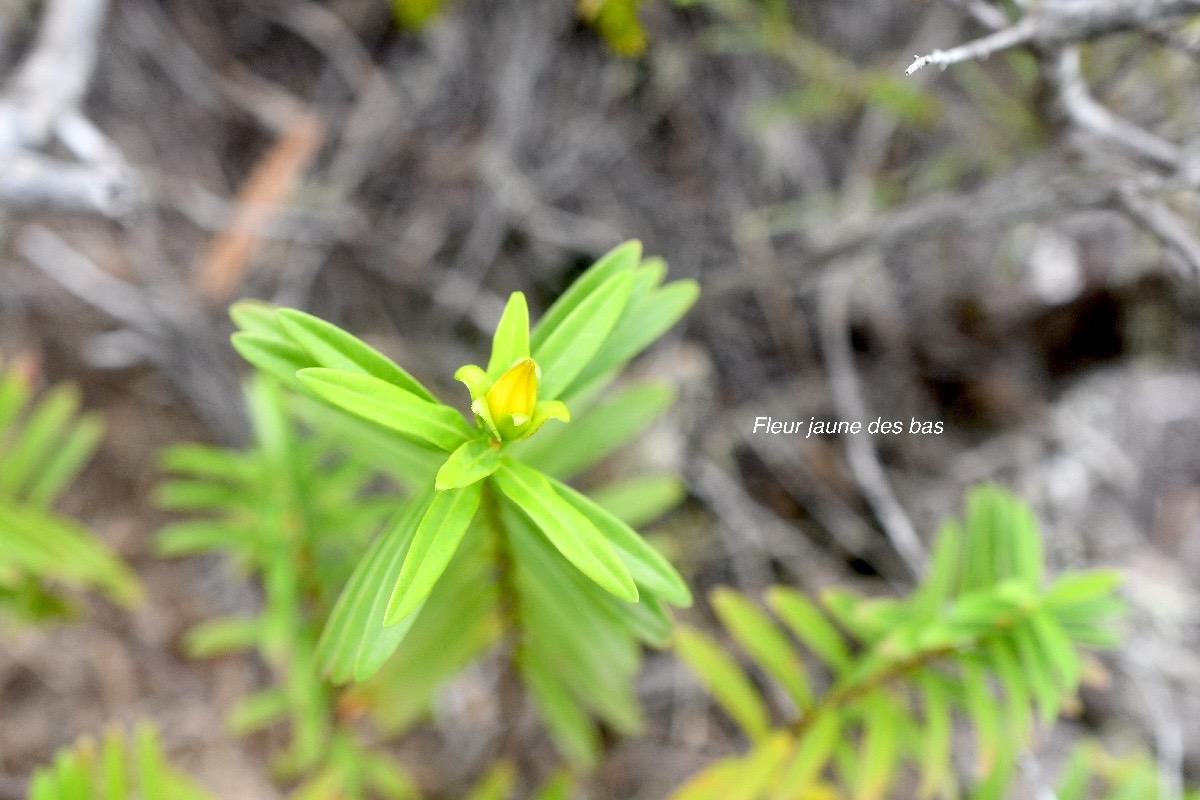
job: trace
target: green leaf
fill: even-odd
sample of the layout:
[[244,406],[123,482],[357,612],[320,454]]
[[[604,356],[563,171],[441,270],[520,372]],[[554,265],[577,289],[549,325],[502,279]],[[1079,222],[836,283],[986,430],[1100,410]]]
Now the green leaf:
[[311,356],[315,366],[361,372],[400,387],[429,402],[438,402],[436,397],[406,371],[386,356],[356,337],[331,323],[296,309],[284,308],[275,312],[284,332]]
[[435,488],[445,490],[465,487],[477,482],[490,475],[498,468],[501,462],[501,449],[486,439],[473,439],[466,442],[453,452],[439,470],[436,477]]
[[478,482],[463,488],[438,491],[418,526],[393,589],[384,617],[384,626],[394,625],[412,613],[425,599],[455,553],[480,504],[482,486]]
[[897,709],[885,692],[876,689],[863,702],[865,712],[863,741],[856,775],[854,800],[878,800],[886,793],[897,765],[899,744],[898,739]]
[[400,624],[385,628],[383,622],[395,582],[392,576],[398,576],[416,529],[433,499],[432,488],[407,502],[373,543],[358,564],[334,606],[317,645],[316,660],[334,683],[344,683],[352,679],[363,680],[375,673],[400,644],[417,615],[412,615]]
[[494,334],[491,354],[486,373],[490,379],[496,380],[507,370],[520,360],[530,357],[529,312],[524,294],[520,292],[512,292]]
[[723,800],[758,800],[776,781],[781,767],[792,749],[792,737],[787,732],[776,732],[753,749],[742,761],[741,779],[725,793],[721,796]]
[[10,368],[0,370],[0,438],[7,436],[21,411],[25,408],[32,393],[29,381],[20,371]]
[[541,787],[531,800],[570,800],[573,792],[575,783],[570,773],[564,769],[558,769]]
[[841,672],[850,666],[852,657],[842,637],[817,606],[800,593],[784,587],[774,587],[767,592],[766,599],[772,609],[793,633],[837,672]]
[[275,334],[279,328],[279,322],[275,315],[278,309],[275,305],[256,299],[248,298],[236,301],[230,307],[228,312],[231,319],[240,331],[269,335]]
[[227,713],[226,722],[230,729],[237,735],[244,735],[266,727],[282,719],[287,715],[289,706],[288,696],[282,687],[273,687],[244,697]]
[[600,0],[588,4],[586,18],[615,53],[625,56],[639,56],[645,51],[648,39],[647,34],[638,17],[638,5],[641,0]]
[[1067,573],[1056,580],[1044,595],[1043,602],[1047,608],[1056,609],[1079,605],[1111,597],[1122,582],[1122,574],[1116,570],[1097,569],[1088,571]]
[[520,663],[522,677],[554,738],[555,742],[568,758],[580,766],[588,767],[594,764],[596,752],[599,748],[599,736],[592,722],[572,699],[566,689],[539,661],[532,659],[525,652]]
[[444,6],[445,0],[391,0],[393,12],[393,17],[398,27],[404,30],[418,31],[424,28],[434,19]]
[[673,566],[638,533],[583,494],[566,485],[551,479],[550,484],[559,495],[585,516],[608,541],[638,586],[676,606],[686,607],[691,605],[692,597],[686,584]]
[[591,492],[591,499],[598,505],[632,527],[639,527],[654,520],[679,505],[686,495],[686,485],[672,473],[640,476],[607,484]]
[[607,373],[620,368],[661,336],[681,319],[698,299],[699,287],[694,281],[685,280],[675,282],[641,296],[632,298],[600,351],[562,394],[569,398]]
[[604,589],[625,600],[637,601],[638,590],[628,570],[607,540],[587,517],[556,492],[549,479],[538,471],[506,458],[492,478],[502,493],[533,522],[564,557]]
[[777,681],[785,688],[799,710],[807,710],[812,704],[812,692],[803,663],[784,635],[765,613],[742,595],[730,589],[720,588],[713,592],[710,598],[719,618],[740,645]]
[[789,800],[805,796],[805,790],[817,781],[840,739],[842,729],[841,720],[834,710],[813,711],[817,715],[808,727],[797,746],[790,764],[783,774],[771,800]]
[[940,676],[924,673],[917,678],[923,702],[924,712],[920,750],[921,798],[929,798],[938,793],[945,795],[946,784],[950,776],[949,771],[952,741],[952,726],[950,694]]
[[103,780],[106,796],[105,800],[124,800],[129,790],[129,782],[122,736],[114,729],[110,729],[104,737],[102,747]]
[[1092,771],[1087,749],[1083,746],[1076,746],[1072,753],[1055,789],[1056,800],[1086,800]]
[[257,644],[261,630],[261,622],[258,618],[246,617],[219,617],[204,621],[187,632],[183,645],[186,653],[193,658],[202,658],[252,648]]
[[1055,684],[1053,667],[1043,655],[1031,622],[1025,620],[1013,627],[1012,634],[1018,657],[1029,686],[1038,702],[1040,713],[1044,722],[1049,723],[1056,717],[1061,703],[1061,694]]
[[1023,674],[1014,644],[1009,639],[994,639],[987,645],[985,654],[989,663],[1005,693],[1007,701],[1008,736],[1012,742],[1024,745],[1032,731],[1031,692],[1027,679]]
[[514,767],[508,761],[501,761],[490,769],[468,795],[466,800],[507,800],[515,784],[516,774]]
[[969,660],[961,665],[967,712],[974,726],[978,753],[977,768],[980,773],[986,774],[994,768],[999,753],[1002,734],[999,707],[988,683],[987,674],[979,663],[973,660]]
[[669,800],[723,800],[741,784],[744,770],[744,759],[737,757],[725,757],[710,764],[669,795]]
[[12,497],[23,496],[60,443],[79,409],[80,395],[78,388],[65,383],[51,390],[32,411],[22,428],[13,441],[5,443],[7,451],[0,462],[0,493]]
[[770,729],[768,711],[757,690],[737,663],[727,655],[718,643],[698,630],[682,627],[676,633],[676,648],[681,658],[700,679],[720,705],[737,723],[742,730],[754,741],[763,741]]
[[248,362],[260,371],[278,379],[287,386],[303,388],[296,378],[297,371],[312,366],[312,359],[306,351],[294,343],[260,333],[239,332],[232,335],[231,342],[235,350]]
[[243,528],[207,519],[194,519],[171,524],[160,530],[155,538],[155,551],[161,555],[168,556],[184,555],[221,548],[255,546],[266,542],[257,528]]
[[942,525],[933,553],[930,569],[916,595],[915,602],[921,614],[927,617],[935,615],[954,594],[961,575],[962,543],[962,529],[956,522],[947,522]]
[[541,343],[533,346],[533,355],[543,372],[539,393],[541,399],[556,399],[597,354],[607,338],[629,297],[634,278],[633,272],[625,271],[614,275],[583,299]]
[[160,742],[154,728],[147,724],[139,725],[135,735],[135,744],[139,778],[138,782],[143,798],[168,797],[168,780]]
[[638,266],[642,251],[641,241],[631,240],[618,246],[603,256],[575,280],[543,316],[530,335],[530,348],[535,352],[575,309],[604,282],[618,273],[633,270]]
[[25,492],[26,501],[45,508],[52,504],[94,454],[104,432],[104,424],[100,417],[94,414],[84,414],[58,443],[54,449],[41,464]]
[[1055,618],[1043,610],[1031,615],[1030,622],[1042,653],[1053,667],[1066,692],[1073,692],[1077,687],[1082,667],[1081,659],[1074,646]]
[[675,391],[667,384],[645,382],[629,387],[576,417],[569,426],[561,428],[554,437],[542,436],[531,439],[516,455],[523,461],[554,477],[569,477],[598,461],[634,438],[644,430],[674,402]]
[[460,413],[453,408],[424,400],[401,387],[388,383],[369,375],[341,370],[318,368],[300,370],[298,377],[303,384],[328,401],[359,416],[414,438],[427,442],[447,451],[453,451],[469,437],[471,430]]

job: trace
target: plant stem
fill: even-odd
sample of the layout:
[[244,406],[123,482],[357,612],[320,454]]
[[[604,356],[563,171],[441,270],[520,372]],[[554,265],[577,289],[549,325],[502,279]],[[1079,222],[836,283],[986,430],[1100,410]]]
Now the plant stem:
[[519,716],[523,703],[523,692],[519,669],[522,654],[520,594],[515,563],[508,531],[502,522],[498,498],[490,479],[485,479],[482,491],[481,515],[489,535],[495,569],[502,640],[501,671],[497,686],[498,701],[505,732],[499,747],[500,755],[514,756],[518,751],[516,744],[517,725],[513,724]]

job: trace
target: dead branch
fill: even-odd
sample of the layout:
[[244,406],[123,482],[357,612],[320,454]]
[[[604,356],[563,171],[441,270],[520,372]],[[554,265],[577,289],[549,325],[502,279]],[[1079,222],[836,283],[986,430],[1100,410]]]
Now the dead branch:
[[1064,47],[1059,55],[1053,75],[1061,103],[1070,120],[1078,127],[1104,140],[1114,144],[1136,157],[1173,171],[1181,169],[1184,161],[1183,148],[1115,115],[1096,100],[1088,90],[1081,73],[1079,48],[1075,46]]
[[935,50],[925,56],[918,56],[905,72],[910,75],[930,63],[942,68],[965,61],[985,59],[995,53],[1023,45],[1031,45],[1046,49],[1067,46],[1121,31],[1151,27],[1166,20],[1200,12],[1200,0],[1044,0],[1030,8],[1026,15],[1017,23],[976,40],[947,50]]
[[[846,269],[829,271],[823,281],[821,296],[821,343],[834,402],[842,419],[863,421],[870,419],[856,377],[849,340],[849,319],[850,283],[854,274]],[[847,458],[855,478],[890,542],[907,566],[913,577],[918,578],[925,573],[926,554],[914,527],[893,492],[881,465],[871,435],[864,434],[846,436]]]
[[[118,151],[78,110],[87,89],[96,62],[100,30],[108,5],[107,0],[53,0],[48,5],[35,45],[0,99],[0,200],[10,206],[23,209],[49,207],[62,210],[91,212],[114,218],[128,212],[140,201],[139,182]],[[75,163],[37,153],[55,137],[80,159]]]

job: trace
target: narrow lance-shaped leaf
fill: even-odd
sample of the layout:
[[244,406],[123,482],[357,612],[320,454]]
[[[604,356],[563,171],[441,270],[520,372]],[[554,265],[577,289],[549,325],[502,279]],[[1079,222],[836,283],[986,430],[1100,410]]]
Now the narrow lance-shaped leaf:
[[231,342],[234,349],[249,363],[259,370],[294,388],[303,388],[295,376],[298,371],[312,366],[311,356],[300,346],[291,341],[253,332],[239,332],[232,335]]
[[35,478],[67,429],[79,407],[80,399],[78,388],[68,385],[62,385],[51,391],[32,412],[0,463],[0,492],[11,496],[24,493],[28,486]]
[[1101,570],[1068,573],[1058,578],[1045,594],[1043,601],[1046,608],[1059,609],[1111,597],[1122,581],[1121,573],[1115,570]]
[[335,405],[360,416],[411,437],[425,441],[447,451],[453,451],[469,437],[470,430],[460,413],[451,407],[427,401],[402,388],[365,374],[324,368],[302,369],[298,374],[299,379],[314,392]]
[[312,356],[314,366],[361,372],[400,387],[431,403],[436,403],[438,399],[406,371],[390,359],[358,338],[327,321],[295,309],[283,308],[276,312],[283,329],[291,339]]
[[563,393],[569,397],[610,371],[617,369],[652,343],[682,318],[699,296],[699,287],[694,281],[677,281],[631,301],[601,350]]
[[1066,693],[1074,692],[1077,687],[1082,667],[1082,661],[1074,646],[1054,617],[1044,610],[1039,610],[1032,615],[1030,623],[1042,652],[1053,667]]
[[877,800],[883,796],[889,785],[897,764],[898,750],[898,727],[895,717],[898,712],[884,691],[876,690],[865,700],[864,737],[856,777],[855,800]]
[[1040,646],[1029,620],[1024,620],[1013,627],[1012,634],[1018,657],[1029,685],[1037,702],[1042,720],[1047,723],[1051,722],[1057,715],[1061,700],[1061,695],[1055,683],[1053,665],[1048,662],[1040,651]]
[[84,414],[59,443],[32,479],[25,493],[28,502],[44,507],[51,505],[92,456],[104,433],[104,424],[98,415]]
[[384,618],[384,625],[393,625],[412,613],[425,599],[455,553],[480,504],[481,484],[475,483],[463,488],[438,491],[416,530],[395,585]]
[[145,798],[168,797],[166,769],[161,753],[161,746],[156,732],[150,725],[141,725],[135,734],[140,790]]
[[625,600],[636,601],[638,597],[637,588],[627,569],[613,548],[592,522],[557,492],[546,477],[536,470],[506,458],[491,478],[504,496],[526,515],[565,558],[604,589]]
[[758,800],[777,780],[780,770],[791,751],[793,742],[791,735],[786,732],[776,732],[752,750],[743,760],[742,779],[721,796],[725,800]]
[[603,256],[574,281],[564,294],[548,309],[532,332],[530,338],[530,347],[536,351],[548,337],[555,332],[566,317],[586,298],[603,283],[617,273],[636,269],[640,260],[643,245],[636,239],[622,244]]
[[466,442],[454,451],[441,467],[436,476],[435,487],[439,490],[447,490],[468,486],[479,481],[495,472],[501,462],[501,449],[487,439],[476,438]]
[[699,631],[689,628],[681,628],[677,633],[677,650],[680,656],[706,686],[716,700],[750,738],[757,741],[763,739],[770,729],[769,715],[766,707],[754,686],[739,666],[728,656],[717,642]]
[[686,486],[675,474],[654,474],[634,477],[604,485],[591,492],[591,497],[595,503],[632,527],[639,527],[656,519],[680,504],[686,495]]
[[812,704],[812,693],[803,663],[786,638],[765,613],[739,593],[728,589],[717,589],[712,594],[711,601],[721,621],[743,648],[777,681],[785,688],[798,709],[805,710]]
[[621,272],[611,277],[578,304],[543,342],[533,347],[533,357],[541,367],[543,373],[539,396],[546,400],[555,399],[587,365],[603,345],[629,296],[634,276],[632,272]]
[[586,496],[566,485],[551,479],[549,483],[557,493],[590,521],[614,549],[636,584],[674,605],[685,607],[692,603],[691,591],[673,566],[639,534]]
[[981,773],[986,773],[992,770],[999,754],[1002,733],[1000,723],[1000,714],[998,704],[989,687],[986,674],[980,665],[972,660],[962,664],[963,683],[968,714],[975,728],[978,751],[978,768]]
[[836,711],[827,709],[813,712],[817,715],[810,724],[797,745],[790,763],[782,775],[771,800],[791,800],[798,797],[804,797],[807,788],[818,781],[823,770],[830,759],[843,731],[841,721]]
[[952,724],[949,692],[937,675],[918,676],[917,683],[921,690],[924,716],[920,746],[921,798],[929,798],[943,790],[948,779],[952,740]]
[[510,296],[493,337],[492,350],[487,369],[487,376],[494,380],[519,361],[530,357],[529,326],[529,315],[525,295],[520,292],[514,292]]
[[1015,742],[1023,744],[1027,740],[1032,728],[1031,693],[1027,679],[1022,672],[1019,661],[1012,642],[1007,639],[991,640],[986,649],[986,655],[989,663],[1006,695],[1008,737]]
[[115,729],[110,731],[104,736],[102,748],[102,759],[104,776],[103,781],[107,800],[121,800],[126,797],[129,790],[128,773],[124,750],[123,739]]
[[666,384],[647,382],[629,387],[575,417],[570,426],[561,428],[552,436],[541,435],[530,439],[519,452],[521,460],[555,477],[568,477],[591,465],[633,439],[671,406],[675,396],[673,389]]
[[800,593],[783,587],[775,587],[767,592],[767,602],[783,622],[810,648],[837,672],[845,670],[851,663],[850,653],[841,635],[826,618],[819,608]]
[[358,564],[334,606],[317,646],[317,658],[322,670],[336,683],[344,683],[354,678],[362,681],[375,672],[400,644],[416,615],[411,615],[404,623],[385,628],[382,622],[395,584],[391,577],[398,575],[418,525],[433,498],[430,490],[406,502],[395,518],[376,539]]

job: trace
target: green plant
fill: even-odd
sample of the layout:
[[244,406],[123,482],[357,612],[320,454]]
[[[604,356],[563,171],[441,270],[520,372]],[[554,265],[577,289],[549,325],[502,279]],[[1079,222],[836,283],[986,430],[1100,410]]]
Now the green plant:
[[[681,629],[677,642],[678,651],[754,745],[748,754],[719,760],[674,794],[674,800],[833,797],[847,795],[859,800],[875,800],[893,792],[905,760],[913,765],[923,796],[959,794],[950,765],[953,714],[962,713],[972,724],[977,751],[973,798],[1003,797],[1017,755],[1032,734],[1034,707],[1045,724],[1054,720],[1079,683],[1083,662],[1080,646],[1113,644],[1116,638],[1106,621],[1123,607],[1113,594],[1119,577],[1109,570],[1067,573],[1045,587],[1040,535],[1029,507],[996,486],[982,486],[969,495],[965,523],[949,522],[941,530],[929,576],[911,596],[903,599],[865,598],[844,589],[825,592],[820,606],[785,586],[771,589],[765,597],[782,627],[744,595],[722,588],[713,593],[712,604],[725,627],[765,675],[780,685],[792,705],[781,722],[773,722],[766,699],[739,664],[717,641],[695,629]],[[823,664],[829,679],[818,692],[803,655],[784,628]]]
[[29,800],[213,800],[211,796],[185,776],[172,768],[165,760],[157,731],[149,724],[139,726],[131,742],[117,730],[110,731],[99,745],[89,738],[82,739],[76,744],[59,752],[52,765],[37,769],[31,778],[28,796]]
[[371,716],[388,732],[399,732],[422,714],[438,685],[495,646],[529,689],[561,751],[577,764],[590,764],[599,746],[593,715],[620,731],[636,730],[641,716],[630,684],[640,662],[640,644],[666,646],[673,626],[666,606],[690,604],[690,592],[675,570],[629,526],[677,503],[682,489],[671,477],[654,476],[600,488],[589,497],[564,483],[638,434],[670,404],[673,393],[665,386],[648,382],[606,391],[622,367],[677,321],[696,298],[696,286],[684,281],[661,285],[666,265],[659,259],[642,259],[640,243],[630,242],[609,253],[581,276],[531,330],[524,296],[514,292],[497,327],[488,367],[467,365],[455,375],[468,388],[474,425],[455,407],[444,404],[399,366],[348,333],[305,313],[248,302],[234,306],[234,346],[254,365],[300,393],[323,401],[370,426],[370,447],[391,452],[399,474],[415,490],[362,557],[328,617],[314,657],[335,683],[360,682],[347,697],[374,710]]
[[0,372],[0,614],[32,621],[67,614],[72,608],[59,587],[100,590],[115,602],[130,606],[140,598],[139,583],[123,562],[92,534],[73,521],[53,511],[56,502],[93,455],[104,431],[98,415],[80,413],[79,389],[69,385],[57,386],[35,403],[30,382],[22,371],[11,367]]
[[[637,56],[643,53],[647,44],[647,34],[638,16],[638,8],[643,0],[577,0],[576,4],[579,16],[597,31],[614,53],[626,56]],[[433,21],[435,17],[443,11],[446,0],[390,0],[393,17],[398,27],[405,30],[420,30]]]
[[[1091,797],[1106,800],[1155,800],[1170,796],[1161,785],[1159,764],[1146,751],[1139,750],[1123,755],[1114,754],[1094,741],[1085,741],[1076,746],[1055,788],[1055,800],[1086,800]],[[1182,800],[1197,800],[1200,796],[1200,789],[1184,787],[1178,797]]]
[[349,718],[339,712],[336,695],[316,670],[316,640],[334,601],[374,533],[399,500],[394,492],[370,492],[379,475],[380,453],[366,460],[336,413],[303,398],[288,395],[270,378],[260,377],[247,387],[246,399],[256,443],[243,452],[196,444],[175,445],[163,452],[163,467],[176,475],[159,486],[158,503],[167,508],[210,515],[174,523],[159,533],[159,550],[170,556],[217,550],[232,555],[239,568],[260,580],[264,606],[259,614],[214,618],[190,630],[184,644],[191,657],[203,657],[254,648],[274,671],[275,683],[239,702],[227,715],[231,729],[243,735],[283,721],[291,731],[287,748],[276,758],[275,769],[281,780],[301,779],[294,796],[302,800],[322,798],[416,797],[413,781],[392,757],[359,741]]

